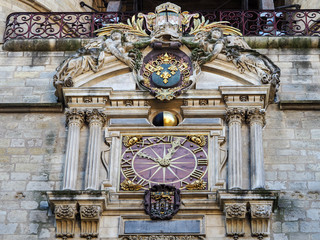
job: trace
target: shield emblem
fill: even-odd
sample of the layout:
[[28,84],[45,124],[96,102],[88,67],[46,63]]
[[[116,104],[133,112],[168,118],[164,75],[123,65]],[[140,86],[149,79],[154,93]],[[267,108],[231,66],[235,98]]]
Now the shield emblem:
[[144,200],[145,210],[146,214],[148,214],[152,220],[168,220],[172,218],[178,211],[181,203],[180,200],[180,191],[173,186],[163,184],[158,185],[154,185],[151,189],[145,191]]
[[153,50],[144,58],[142,67],[140,71],[143,81],[141,81],[141,85],[145,88],[149,90],[151,94],[155,95],[156,98],[160,100],[170,100],[181,94],[181,92],[189,87],[192,83],[190,77],[192,74],[192,64],[190,58],[183,52],[179,50],[174,49],[170,49],[170,52],[163,49],[161,50]]

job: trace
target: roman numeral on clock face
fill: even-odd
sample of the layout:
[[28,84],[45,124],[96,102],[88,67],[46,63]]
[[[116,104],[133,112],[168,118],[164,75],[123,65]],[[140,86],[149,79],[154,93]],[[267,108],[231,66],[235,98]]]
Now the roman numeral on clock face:
[[122,158],[121,161],[121,167],[124,168],[131,167],[131,166],[132,162],[131,164],[132,159],[130,158],[131,159],[126,159]]
[[208,164],[208,159],[198,159],[198,165],[200,165],[207,166]]
[[124,169],[122,170],[125,175],[127,178],[131,178],[135,176],[135,173],[133,169],[131,168],[126,168],[128,169]]
[[200,179],[203,175],[205,173],[197,169],[191,174],[191,177],[198,179]]
[[203,150],[200,146],[199,148],[197,148],[191,151],[194,153],[197,153],[202,151]]
[[137,183],[138,184],[144,187],[150,184],[146,181],[146,180],[141,178]]

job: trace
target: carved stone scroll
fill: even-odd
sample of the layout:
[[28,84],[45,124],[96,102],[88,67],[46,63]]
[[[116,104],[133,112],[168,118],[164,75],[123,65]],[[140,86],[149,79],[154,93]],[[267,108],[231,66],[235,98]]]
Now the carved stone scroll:
[[77,213],[75,204],[69,204],[67,205],[56,205],[55,208],[56,228],[56,237],[59,238],[65,239],[74,237],[74,232],[76,217],[76,213]]

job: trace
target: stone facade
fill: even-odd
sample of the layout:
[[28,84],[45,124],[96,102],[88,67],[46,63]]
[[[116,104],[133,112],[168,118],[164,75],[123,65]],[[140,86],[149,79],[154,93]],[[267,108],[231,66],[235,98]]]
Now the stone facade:
[[[87,239],[89,231],[95,238],[97,229],[93,228],[89,229],[89,224],[97,224],[100,239],[116,240],[124,231],[118,227],[124,222],[139,216],[140,220],[148,220],[148,216],[144,214],[141,202],[142,194],[134,195],[127,199],[123,196],[115,194],[108,199],[108,211],[100,211],[106,207],[102,197],[94,192],[88,197],[90,204],[82,199],[73,198],[67,207],[55,191],[68,190],[99,190],[99,183],[103,182],[103,187],[108,189],[114,173],[106,172],[102,165],[99,171],[99,178],[88,179],[84,176],[98,176],[93,172],[85,174],[92,168],[87,163],[95,164],[96,149],[87,146],[103,136],[105,119],[98,111],[85,112],[82,120],[67,118],[57,100],[52,78],[58,65],[74,52],[54,51],[35,52],[37,51],[15,52],[1,50],[0,55],[0,172],[1,187],[0,196],[0,240],[24,239],[55,239],[55,235],[62,237],[67,235],[56,226],[62,222],[72,228],[74,239]],[[303,49],[288,45],[286,49],[267,48],[266,44],[257,51],[269,57],[281,70],[281,85],[275,103],[270,104],[264,114],[265,122],[258,117],[249,117],[249,123],[241,119],[228,120],[229,126],[233,120],[238,124],[235,128],[243,137],[243,149],[242,158],[248,161],[250,154],[249,149],[252,122],[256,122],[255,131],[259,132],[263,127],[263,137],[262,142],[264,154],[265,186],[267,190],[279,190],[278,206],[273,212],[271,221],[266,220],[271,214],[273,202],[256,202],[257,197],[250,193],[251,198],[238,203],[226,198],[223,191],[216,196],[216,191],[206,195],[192,196],[182,195],[184,204],[174,220],[189,219],[201,221],[201,233],[195,239],[201,239],[203,232],[206,240],[222,240],[237,236],[241,239],[256,239],[262,237],[278,240],[318,240],[320,232],[320,145],[319,99],[320,49],[311,47]],[[65,162],[68,158],[68,135],[72,131],[79,131],[79,160],[74,170],[78,174],[72,181],[72,187],[64,177]],[[114,115],[134,114],[147,115],[149,108],[138,99],[122,102],[116,98],[119,111]],[[114,131],[105,134],[106,142],[101,141],[101,150],[109,151],[109,144],[113,145],[119,144],[119,135]],[[196,90],[215,88],[214,82],[209,83],[199,80]],[[258,221],[266,225],[271,224],[271,234],[268,238],[269,232],[257,231]],[[234,187],[248,189],[250,180],[235,182]],[[123,79],[115,77],[109,83],[115,90],[120,90],[119,82]],[[132,94],[134,85],[129,77],[127,81],[128,94]],[[120,208],[121,197],[123,198],[130,210]],[[48,202],[48,197],[55,206],[54,214]],[[257,188],[261,187],[261,180],[254,178]],[[230,230],[236,224],[241,227],[235,232]],[[72,120],[76,122],[76,130],[71,130]],[[244,160],[243,167],[248,169],[249,162]],[[241,174],[252,177],[247,169]],[[75,98],[72,91],[65,93]],[[213,137],[215,142],[225,140]],[[262,177],[257,169],[254,175]],[[86,108],[91,100],[87,98]],[[73,209],[72,213],[68,213],[67,209]],[[216,204],[222,201],[221,208]],[[199,105],[208,103],[203,100]],[[192,209],[198,209],[195,215]],[[166,239],[160,235],[157,239]],[[74,102],[70,102],[69,107],[73,106]],[[254,42],[254,37],[248,40]],[[206,198],[206,205],[202,205]],[[111,192],[115,189],[109,188]]]

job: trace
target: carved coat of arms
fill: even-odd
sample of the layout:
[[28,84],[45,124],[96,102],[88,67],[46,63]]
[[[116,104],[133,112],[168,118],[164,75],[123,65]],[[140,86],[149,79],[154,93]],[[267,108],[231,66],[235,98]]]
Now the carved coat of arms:
[[231,26],[226,21],[209,23],[205,18],[197,13],[193,14],[186,11],[182,12],[180,7],[172,3],[168,2],[158,6],[154,13],[143,14],[139,13],[128,20],[127,24],[120,23],[116,24],[111,23],[96,31],[99,37],[92,40],[89,44],[78,50],[76,54],[63,61],[57,69],[54,79],[54,84],[57,89],[74,86],[73,79],[82,74],[89,71],[98,72],[108,63],[108,56],[112,55],[125,64],[131,69],[138,87],[143,90],[147,90],[158,99],[162,101],[168,101],[175,98],[183,92],[193,87],[200,75],[202,65],[213,61],[217,58],[223,61],[231,62],[238,70],[240,74],[247,71],[255,74],[262,84],[271,84],[274,92],[279,85],[280,70],[269,58],[250,48],[243,38],[239,30]]
[[145,191],[144,200],[145,210],[146,214],[148,214],[152,220],[168,220],[172,218],[178,211],[181,203],[180,200],[180,190],[179,190],[172,186],[161,184],[159,185],[155,185],[150,189]]

